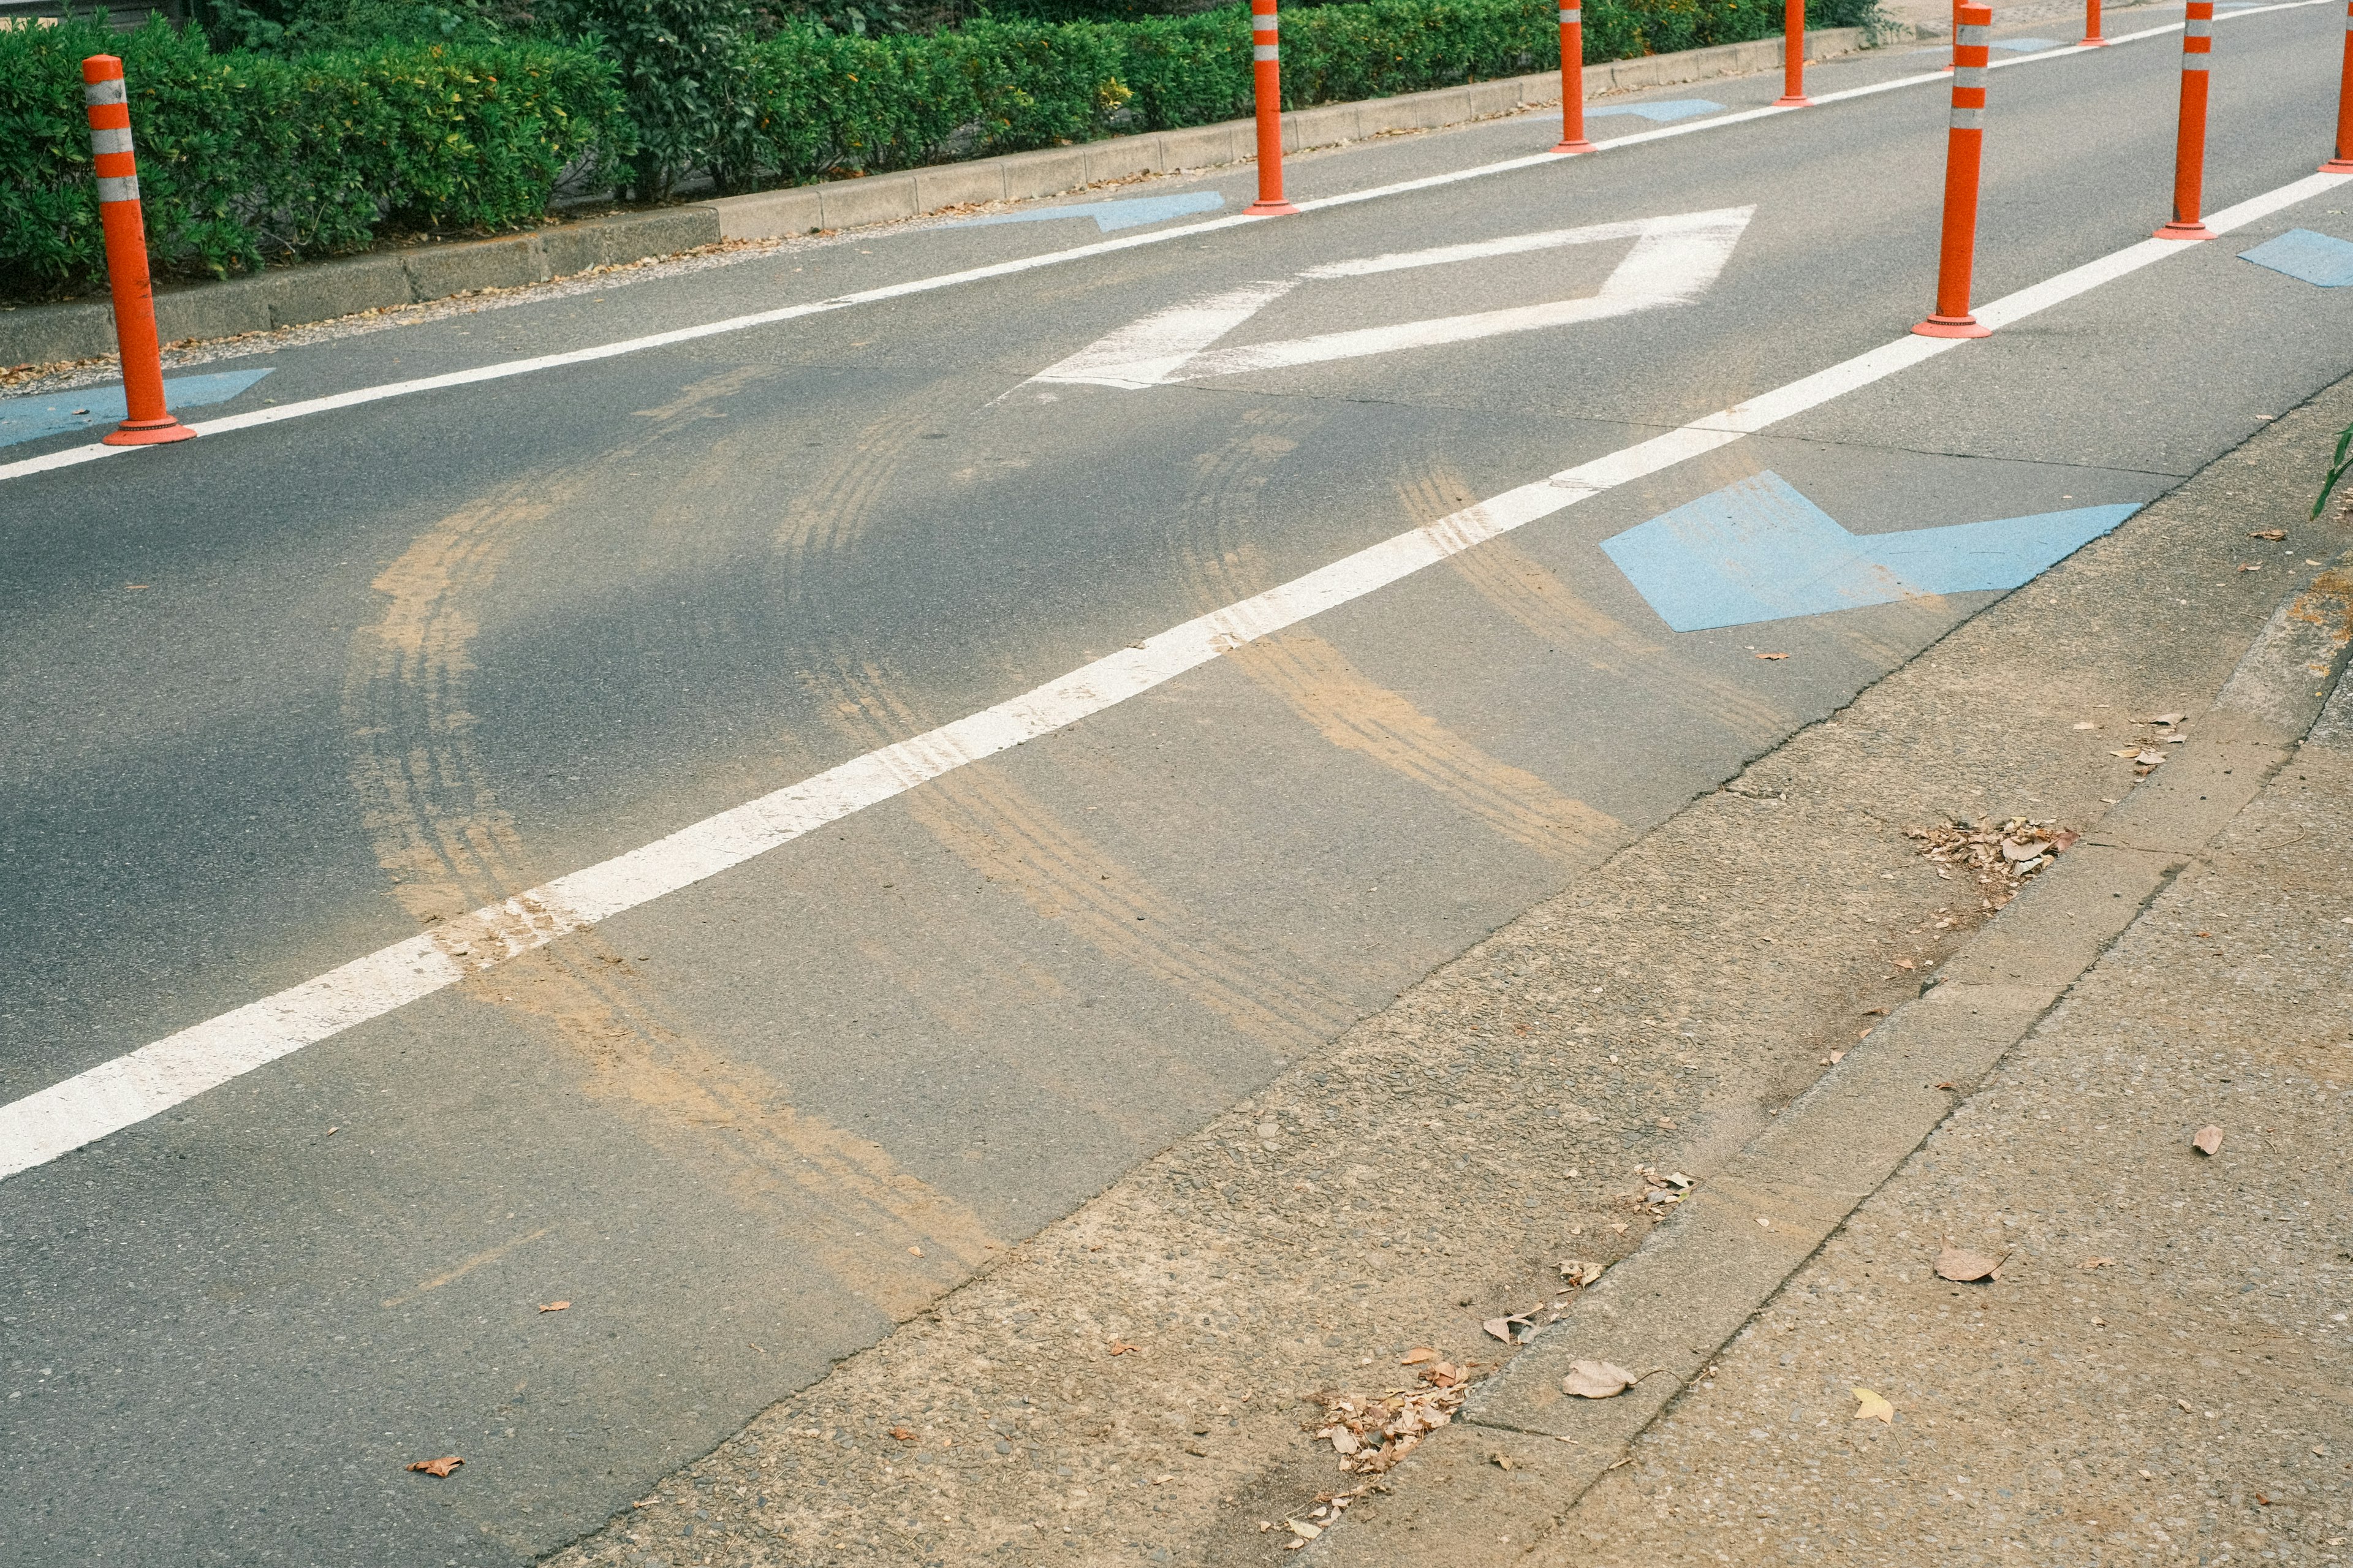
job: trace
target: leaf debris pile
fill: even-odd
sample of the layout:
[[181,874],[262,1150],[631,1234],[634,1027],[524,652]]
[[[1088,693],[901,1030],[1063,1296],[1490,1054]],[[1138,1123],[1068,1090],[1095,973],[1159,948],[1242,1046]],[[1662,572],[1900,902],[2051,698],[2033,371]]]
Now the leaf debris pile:
[[1430,1433],[1448,1425],[1463,1403],[1472,1368],[1443,1360],[1432,1360],[1422,1364],[1418,1374],[1421,1387],[1390,1390],[1384,1397],[1354,1396],[1328,1391],[1318,1395],[1325,1413],[1314,1430],[1317,1439],[1330,1443],[1344,1470],[1367,1475],[1384,1474],[1415,1447]]
[[1999,909],[2014,896],[2027,878],[2042,869],[2076,843],[2080,835],[2049,821],[2014,817],[2003,822],[1980,824],[1960,819],[1929,827],[1905,828],[1905,836],[1921,843],[1923,854],[1934,863],[1969,870],[1979,884],[1986,910]]

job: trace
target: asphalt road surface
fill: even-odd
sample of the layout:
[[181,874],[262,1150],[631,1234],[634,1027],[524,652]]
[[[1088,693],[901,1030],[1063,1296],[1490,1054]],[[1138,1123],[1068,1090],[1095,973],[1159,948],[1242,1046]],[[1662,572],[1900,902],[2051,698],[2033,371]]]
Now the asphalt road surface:
[[[11,1102],[420,933],[465,974],[0,1184],[0,1563],[511,1564],[561,1544],[1412,982],[1983,607],[1996,589],[1815,600],[1820,542],[2144,502],[2344,371],[2353,296],[2239,258],[2289,229],[2353,240],[2353,189],[2308,198],[1739,440],[1647,472],[1218,657],[512,958],[467,915],[1017,695],[1462,508],[1604,458],[1900,338],[1931,304],[1947,96],[1939,83],[1148,244],[532,373],[346,406],[100,463],[9,473],[87,437],[59,434],[0,451],[0,1102]],[[1248,170],[1071,197],[1079,204],[1194,195],[1200,210],[1105,235],[1093,219],[904,226],[209,365],[270,373],[206,417],[594,345],[1229,217],[1250,198]],[[1989,300],[2127,248],[2168,216],[2179,43],[2171,36],[1995,72],[1976,297]],[[2316,4],[2227,18],[2218,28],[2210,212],[2310,176],[2333,126],[2341,10]],[[1543,113],[1294,160],[1293,195],[1330,196],[1543,152],[1557,123]],[[1669,540],[1642,586],[1601,543],[1709,496],[1722,530],[1758,542],[1739,582]],[[1816,68],[1817,91],[1894,79],[1936,58],[1898,54]],[[1906,560],[2008,571],[1978,535],[1921,535]],[[1646,95],[1742,109],[1778,90],[1759,78]],[[462,1454],[448,1482],[403,1467]]]

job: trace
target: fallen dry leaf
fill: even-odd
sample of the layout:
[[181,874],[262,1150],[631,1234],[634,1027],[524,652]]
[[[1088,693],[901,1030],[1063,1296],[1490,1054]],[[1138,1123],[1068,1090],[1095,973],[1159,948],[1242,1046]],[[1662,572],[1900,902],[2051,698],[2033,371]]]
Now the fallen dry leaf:
[[1563,1392],[1575,1396],[1596,1400],[1614,1397],[1639,1381],[1638,1375],[1606,1361],[1580,1359],[1572,1363],[1570,1372],[1562,1381]]
[[1940,1277],[1952,1282],[1973,1282],[1998,1279],[2000,1267],[2004,1260],[1954,1247],[1947,1237],[1935,1265],[1935,1272]]
[[889,1429],[888,1435],[893,1438],[902,1442],[913,1442],[917,1440],[917,1433],[902,1426],[895,1426]]
[[1530,1311],[1488,1320],[1482,1325],[1484,1332],[1507,1343],[1522,1343],[1534,1334],[1534,1327],[1530,1320],[1534,1308]]
[[2248,573],[2261,571],[2261,566],[2257,563],[2240,563],[2235,569],[2240,573]]
[[465,1463],[461,1457],[450,1456],[434,1459],[415,1462],[406,1467],[410,1472],[420,1472],[437,1478],[448,1478],[458,1467]]
[[2276,542],[2285,541],[2286,535],[2284,530],[2279,529],[2249,531],[2249,538]]
[[1600,1263],[1572,1258],[1560,1260],[1559,1269],[1564,1280],[1584,1288],[1597,1283],[1603,1274],[1605,1266]]
[[1417,1347],[1410,1350],[1401,1360],[1399,1364],[1410,1366],[1437,1359],[1437,1352],[1428,1347]]
[[1514,1469],[1514,1461],[1510,1456],[1499,1450],[1490,1453],[1490,1461],[1499,1468],[1507,1471]]
[[567,1310],[571,1304],[568,1300],[560,1300],[555,1302],[541,1304],[538,1309],[541,1314]]
[[1852,1391],[1859,1402],[1859,1407],[1854,1415],[1854,1419],[1873,1419],[1891,1426],[1894,1411],[1892,1404],[1874,1391],[1860,1386],[1854,1386]]
[[921,1247],[917,1246],[910,1246],[907,1249],[909,1255],[917,1258],[921,1258],[924,1256]]
[[2224,1135],[2221,1127],[2209,1124],[2200,1129],[2193,1138],[2192,1142],[2194,1148],[2209,1157],[2217,1154],[2222,1144]]
[[2113,1267],[2116,1263],[2114,1258],[2106,1257],[2094,1257],[2084,1260],[2078,1265],[2079,1268],[2089,1270],[2105,1267]]
[[1302,1541],[1311,1541],[1316,1539],[1322,1532],[1320,1528],[1311,1524],[1293,1520],[1287,1520],[1285,1523],[1290,1531]]
[[1114,1339],[1109,1344],[1109,1355],[1115,1357],[1129,1353],[1141,1353],[1142,1347],[1134,1343]]
[[1959,1087],[1957,1082],[1950,1080],[1941,1080],[1934,1085],[1933,1088],[1943,1090],[1957,1090]]
[[1754,657],[1760,660],[1773,661],[1787,660],[1790,656],[1786,652],[1760,652]]

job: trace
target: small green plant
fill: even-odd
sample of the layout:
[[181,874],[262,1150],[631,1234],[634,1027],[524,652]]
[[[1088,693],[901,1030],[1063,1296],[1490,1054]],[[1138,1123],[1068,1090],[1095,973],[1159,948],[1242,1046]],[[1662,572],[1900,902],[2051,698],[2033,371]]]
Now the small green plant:
[[2353,459],[2348,459],[2348,452],[2353,452],[2353,425],[2339,432],[2329,468],[2325,477],[2320,491],[2314,503],[2310,515],[2315,521],[2319,518],[2330,496],[2348,470],[2353,470]]

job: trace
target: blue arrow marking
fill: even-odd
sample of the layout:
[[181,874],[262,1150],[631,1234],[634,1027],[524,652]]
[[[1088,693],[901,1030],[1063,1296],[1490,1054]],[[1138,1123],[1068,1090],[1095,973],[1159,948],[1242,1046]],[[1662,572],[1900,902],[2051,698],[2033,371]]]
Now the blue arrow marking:
[[1860,536],[1852,533],[1769,470],[1644,522],[1599,546],[1673,630],[1686,632],[1788,618],[1936,595],[2010,589],[2021,585],[2140,510],[2138,504],[2101,506],[1997,521]]
[[2332,288],[2353,285],[2353,243],[2300,228],[2288,231],[2240,254],[2239,258],[2320,287]]
[[1636,115],[1656,122],[1667,122],[1720,111],[1725,108],[1722,104],[1704,100],[1657,100],[1655,101],[1603,107],[1588,107],[1585,112],[1588,120],[1616,115]]
[[[111,428],[128,416],[125,395],[121,385],[89,388],[63,395],[0,399],[0,447],[67,431]],[[165,379],[164,384],[167,405],[174,411],[225,402],[243,393],[271,372],[265,369]]]
[[1148,225],[1174,217],[1217,210],[1223,206],[1223,196],[1213,190],[1060,206],[981,217],[943,226],[976,226],[1092,216],[1103,233]]

